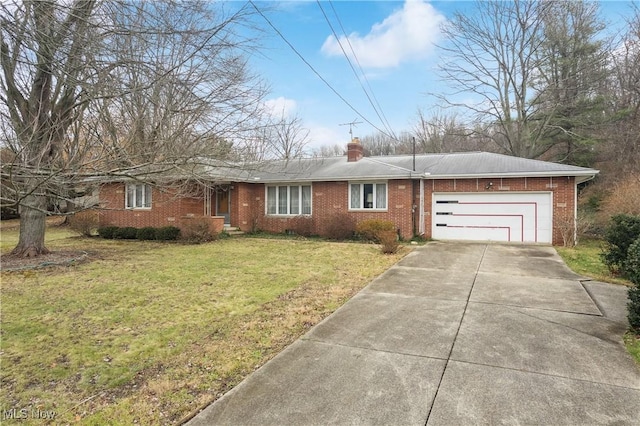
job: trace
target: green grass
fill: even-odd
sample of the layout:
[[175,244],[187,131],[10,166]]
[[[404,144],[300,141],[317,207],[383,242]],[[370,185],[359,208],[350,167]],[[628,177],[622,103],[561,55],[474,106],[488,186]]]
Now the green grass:
[[[56,423],[111,424],[158,424],[175,423],[226,391],[293,341],[408,252],[406,248],[394,256],[382,255],[375,245],[334,243],[318,241],[233,238],[202,245],[129,241],[110,241],[75,237],[64,228],[54,227],[47,231],[47,247],[51,250],[86,250],[91,260],[81,265],[2,273],[2,320],[0,409],[37,408],[57,411]],[[9,251],[17,241],[17,230],[2,231],[2,253]]]
[[567,265],[576,273],[593,279],[599,281],[626,285],[628,286],[632,284],[627,280],[613,275],[602,261],[600,254],[602,253],[603,245],[603,241],[594,239],[582,239],[577,246],[571,248],[563,247],[556,247],[556,249]]
[[637,335],[631,331],[630,331],[625,334],[624,339],[625,344],[628,351],[634,358],[637,364],[640,366],[640,335]]

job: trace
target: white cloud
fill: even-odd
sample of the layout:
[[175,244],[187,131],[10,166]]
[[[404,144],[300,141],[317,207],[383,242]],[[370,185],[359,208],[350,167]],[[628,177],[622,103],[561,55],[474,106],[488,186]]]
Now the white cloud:
[[296,111],[297,107],[297,103],[295,100],[286,98],[281,96],[281,97],[266,100],[264,103],[265,110],[271,115],[278,118],[286,117],[290,117]]
[[[386,18],[383,22],[374,24],[368,34],[362,36],[357,33],[353,33],[348,36],[348,40],[355,51],[360,64],[364,67],[384,68],[398,66],[401,62],[426,56],[432,49],[440,34],[440,25],[447,19],[430,4],[423,0],[406,0],[402,9],[396,11]],[[324,43],[321,50],[325,54],[329,56],[339,56],[343,55],[342,49],[334,36],[329,36]],[[351,56],[351,49],[344,35],[339,39],[347,53]]]
[[339,133],[337,129],[333,129],[316,123],[312,123],[308,127],[310,132],[309,135],[309,147],[313,149],[323,146],[344,145],[346,150],[346,145],[348,141],[348,134],[346,138],[343,133]]

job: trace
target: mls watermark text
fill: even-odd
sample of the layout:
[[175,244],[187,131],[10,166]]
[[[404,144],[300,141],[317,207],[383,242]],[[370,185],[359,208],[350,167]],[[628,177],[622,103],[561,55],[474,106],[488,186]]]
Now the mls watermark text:
[[37,408],[10,408],[8,409],[2,409],[0,417],[0,420],[31,420],[35,419],[50,420],[54,420],[57,414],[54,410],[44,410]]

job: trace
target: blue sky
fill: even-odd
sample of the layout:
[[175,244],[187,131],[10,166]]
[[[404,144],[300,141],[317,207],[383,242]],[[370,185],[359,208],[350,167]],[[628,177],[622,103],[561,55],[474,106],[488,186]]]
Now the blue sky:
[[[262,37],[262,50],[251,58],[253,69],[267,80],[271,89],[266,103],[279,115],[284,110],[286,114],[298,116],[310,131],[310,149],[323,145],[346,144],[349,139],[349,126],[339,126],[355,120],[361,122],[354,129],[354,136],[367,136],[385,128],[384,118],[394,132],[410,130],[416,119],[418,108],[427,111],[436,108],[435,100],[426,93],[443,91],[443,83],[438,80],[436,69],[440,55],[434,44],[443,42],[438,27],[457,10],[472,14],[473,3],[465,1],[432,1],[420,0],[398,1],[321,1],[322,9],[316,1],[303,1],[255,2],[281,33],[332,87],[362,115],[364,119],[335,94],[264,21],[260,22],[266,32]],[[602,1],[601,8],[603,15],[614,24],[622,22],[624,14],[629,12],[629,1]],[[365,81],[356,61],[351,60],[360,76],[360,82],[354,73],[334,37],[323,10],[337,34],[343,39],[347,33],[351,45],[343,43],[348,52],[352,46],[366,77]],[[361,85],[367,89],[383,118],[378,117]]]

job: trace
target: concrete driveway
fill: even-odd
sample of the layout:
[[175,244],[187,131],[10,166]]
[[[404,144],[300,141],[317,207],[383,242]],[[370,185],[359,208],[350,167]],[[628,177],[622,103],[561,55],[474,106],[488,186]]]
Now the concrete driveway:
[[640,425],[640,370],[626,352],[620,338],[626,328],[626,288],[582,279],[567,268],[552,247],[433,242],[416,250],[367,286],[363,291],[190,422],[194,425],[226,424],[235,425],[405,424],[410,425],[495,424],[551,424],[578,425],[593,424]]

